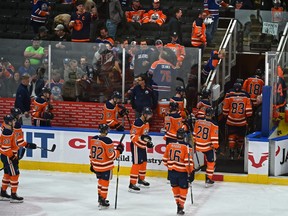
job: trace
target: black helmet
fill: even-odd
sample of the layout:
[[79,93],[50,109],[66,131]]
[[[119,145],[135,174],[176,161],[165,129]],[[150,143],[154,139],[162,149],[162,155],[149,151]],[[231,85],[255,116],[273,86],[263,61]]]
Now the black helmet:
[[47,87],[43,87],[42,90],[42,94],[47,93],[51,94],[51,89]]
[[186,133],[184,129],[183,128],[179,128],[177,131],[177,139],[184,139],[185,137],[185,133]]
[[242,84],[240,83],[236,83],[238,82],[234,83],[233,87],[237,93],[238,92],[241,91],[242,87]]
[[208,116],[212,117],[214,114],[214,109],[211,107],[207,107],[205,111],[206,116]]
[[211,94],[211,90],[210,89],[206,89],[202,91],[201,94],[202,98],[208,98]]
[[173,101],[169,103],[169,110],[171,111],[175,111],[179,109],[179,104],[177,102],[173,102]]
[[153,112],[150,107],[144,107],[142,112],[143,116],[145,114],[149,115],[153,114]]
[[117,91],[114,91],[111,97],[113,99],[114,98],[121,99],[122,97],[121,93]]
[[107,124],[99,124],[99,129],[100,133],[108,133],[109,127]]
[[262,70],[258,68],[257,70],[256,68],[255,75],[260,76],[264,75],[263,74]]
[[236,83],[240,83],[241,85],[242,86],[244,82],[244,80],[240,78],[237,78],[235,82]]
[[183,86],[177,86],[176,88],[176,92],[185,92],[185,90]]
[[4,120],[5,124],[8,124],[14,120],[14,117],[11,115],[6,115],[5,117],[4,115]]
[[17,108],[11,108],[10,112],[13,117],[15,118],[19,115],[21,114],[21,110]]

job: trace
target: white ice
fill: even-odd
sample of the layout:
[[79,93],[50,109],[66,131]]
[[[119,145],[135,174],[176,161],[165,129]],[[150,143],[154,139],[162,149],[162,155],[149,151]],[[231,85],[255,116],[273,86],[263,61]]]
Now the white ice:
[[[26,171],[22,170],[21,173],[18,194],[24,197],[24,203],[18,204],[0,201],[0,216],[47,216],[69,216],[84,215],[107,216],[176,216],[176,207],[170,186],[165,179],[148,177],[145,179],[151,183],[151,188],[143,188],[139,194],[128,192],[129,177],[125,176],[119,176],[119,182],[118,205],[117,210],[114,209],[115,193],[116,189],[116,174],[111,182],[109,188],[108,198],[111,204],[110,209],[99,210],[97,200],[97,184],[95,175],[91,174],[65,173],[38,171]],[[196,181],[193,184],[193,192],[194,204],[191,205],[190,190],[188,194],[185,207],[185,215],[202,216],[232,216],[253,216],[288,215],[288,186],[247,184],[239,183],[216,182],[214,186],[210,188],[205,188],[203,181]]]

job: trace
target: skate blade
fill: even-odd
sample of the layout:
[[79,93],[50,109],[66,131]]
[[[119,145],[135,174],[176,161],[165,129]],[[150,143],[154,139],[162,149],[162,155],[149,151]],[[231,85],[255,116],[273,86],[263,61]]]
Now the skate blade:
[[213,186],[215,184],[209,184],[205,183],[205,187],[208,188]]
[[140,193],[140,190],[134,190],[129,188],[128,191],[128,192],[135,193]]
[[141,185],[143,184],[139,184],[136,186],[143,188],[150,188],[150,184],[149,186]]
[[10,198],[2,197],[0,197],[0,201],[10,201]]
[[98,208],[100,210],[104,210],[109,208],[109,206],[105,206],[99,205]]
[[10,203],[23,203],[25,201],[23,200],[10,200]]

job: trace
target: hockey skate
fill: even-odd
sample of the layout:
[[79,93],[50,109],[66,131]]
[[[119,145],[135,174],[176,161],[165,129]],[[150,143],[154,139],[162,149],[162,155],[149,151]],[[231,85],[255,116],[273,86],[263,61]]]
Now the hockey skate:
[[144,180],[138,179],[138,185],[140,186],[149,187],[150,185],[150,183]]
[[181,204],[178,204],[177,207],[177,215],[184,215],[185,214],[184,209],[184,208],[179,205]]
[[99,205],[98,208],[99,206],[99,210],[106,209],[110,206],[110,205],[109,201],[105,199],[100,196],[98,201]]
[[229,156],[230,161],[231,160],[234,160],[235,156],[235,151],[232,149],[230,149],[229,153],[230,151]]
[[10,203],[23,203],[24,200],[23,197],[19,197],[16,193],[11,193],[11,196]]
[[130,182],[129,189],[128,191],[131,192],[136,192],[136,193],[140,192],[140,188],[135,185],[131,183]]
[[0,193],[1,197],[0,195],[0,201],[10,201],[11,196],[6,193],[8,192],[1,189],[1,195]]
[[213,186],[214,182],[212,179],[208,178],[207,174],[206,176],[205,185],[206,188]]

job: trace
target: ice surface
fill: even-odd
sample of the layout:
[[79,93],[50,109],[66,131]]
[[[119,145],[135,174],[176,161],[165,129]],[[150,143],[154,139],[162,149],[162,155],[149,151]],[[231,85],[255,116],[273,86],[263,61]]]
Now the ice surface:
[[[115,194],[116,186],[116,174],[110,183],[108,197],[111,204],[110,209],[100,210],[98,208],[97,182],[94,174],[63,173],[57,172],[33,171],[27,171],[21,170],[18,194],[24,197],[24,203],[18,204],[12,204],[4,201],[0,202],[0,216],[47,216],[73,216],[84,215],[107,216],[176,216],[176,207],[170,186],[165,179],[148,177],[145,179],[151,183],[150,188],[141,188],[141,192],[137,194],[128,192],[129,177],[125,176],[119,176],[119,189],[117,210],[114,209]],[[249,216],[288,215],[288,187],[286,186],[249,184],[239,183],[215,182],[214,186],[206,189],[203,181],[195,181],[193,184],[193,190],[194,204],[191,206],[190,191],[188,192],[185,208],[186,215],[201,216],[218,216]]]

